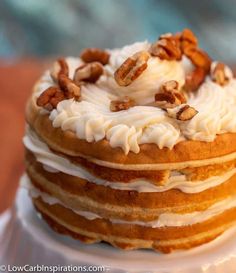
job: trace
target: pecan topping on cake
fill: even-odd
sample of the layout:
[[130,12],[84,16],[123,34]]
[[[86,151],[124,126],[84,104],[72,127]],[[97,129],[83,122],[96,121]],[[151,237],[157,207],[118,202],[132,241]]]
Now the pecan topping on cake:
[[226,73],[226,67],[223,63],[219,62],[217,62],[215,66],[212,70],[211,73],[211,77],[213,81],[222,86],[226,85],[229,81],[229,78]]
[[203,68],[199,67],[196,67],[193,71],[186,75],[185,81],[185,85],[184,87],[185,91],[196,91],[198,88],[203,82],[205,80],[206,72]]
[[184,29],[180,35],[179,40],[180,38],[181,48],[182,51],[184,55],[186,51],[191,48],[197,48],[198,45],[198,41],[196,37],[192,31],[188,29]]
[[150,56],[150,54],[146,51],[141,51],[136,53],[130,57],[125,61],[123,63],[115,72],[114,75],[116,82],[121,86],[126,86],[130,85],[133,81],[139,77],[147,67],[147,63]]
[[59,80],[58,78],[58,83],[62,91],[64,91],[65,97],[67,99],[69,99],[74,98],[75,100],[79,100],[81,92],[80,87],[79,85],[78,85],[72,80],[66,76],[64,75],[60,75]]
[[199,112],[196,109],[188,105],[186,105],[179,109],[179,110],[176,115],[176,119],[183,121],[186,121],[191,119]]
[[38,97],[37,101],[37,105],[49,111],[50,111],[58,106],[56,105],[61,101],[65,99],[65,95],[63,91],[61,91],[58,87],[54,86],[48,88]]
[[100,77],[103,73],[103,69],[102,65],[98,62],[93,62],[85,64],[84,64],[79,67],[75,70],[74,77],[74,79],[75,83],[79,85],[82,82],[86,82],[95,83]]
[[80,57],[85,63],[98,62],[104,65],[108,64],[110,56],[110,55],[107,51],[97,48],[86,48],[81,52]]
[[195,67],[193,71],[192,71],[186,75],[185,84],[185,90],[188,91],[193,91],[197,90],[200,85],[202,84],[205,79],[206,75],[209,73],[211,65],[211,59],[206,52],[199,48],[198,47],[198,41],[192,31],[188,29],[184,29],[180,37],[181,47],[182,52],[189,58]]
[[178,84],[177,82],[172,80],[173,81],[169,81],[163,84],[160,89],[160,92],[155,95],[155,105],[162,108],[166,109],[167,108],[173,108],[186,102],[186,99],[184,95],[178,91]]
[[152,56],[156,56],[160,58],[160,59],[171,60],[180,60],[182,56],[182,54],[179,46],[179,42],[174,35],[170,34],[166,34],[161,36],[160,36],[159,40],[152,44],[151,48],[150,49],[150,53]]
[[69,70],[66,60],[63,58],[58,59],[56,62],[54,62],[52,69],[50,71],[50,75],[52,78],[54,82],[57,82],[58,81],[58,77],[63,74],[64,75],[68,76],[69,72]]
[[206,72],[207,73],[209,72],[211,64],[211,60],[207,53],[199,48],[190,47],[185,50],[185,54],[192,62],[196,67],[200,67],[204,69]]
[[168,112],[169,116],[178,120],[183,121],[187,121],[193,118],[198,112],[196,109],[188,105],[184,105],[177,108],[177,112],[176,109],[172,109],[174,110],[173,112],[171,108],[171,113],[169,110]]
[[179,86],[178,82],[174,80],[169,80],[171,81],[168,81],[161,85],[161,89],[163,92],[168,91],[176,90],[177,91],[179,87]]
[[79,100],[80,96],[80,87],[76,85],[73,81],[63,74],[61,74],[58,79],[58,82],[59,86],[52,86],[48,88],[38,97],[37,101],[37,105],[44,108],[49,111],[50,111],[55,108],[56,108],[58,103],[63,100],[72,98],[76,100]]
[[61,58],[56,61],[53,65],[52,70],[51,68],[50,74],[53,80],[57,85],[56,86],[52,86],[48,88],[38,97],[37,101],[37,105],[44,108],[49,111],[50,111],[58,106],[57,105],[60,101],[73,98],[73,99],[78,100],[80,99],[80,86],[76,84],[73,80],[70,79],[68,75],[69,73],[69,68],[65,59]]
[[130,98],[127,95],[123,100],[119,100],[111,101],[110,106],[110,110],[113,112],[117,112],[122,110],[126,110],[134,106],[135,106],[135,101]]

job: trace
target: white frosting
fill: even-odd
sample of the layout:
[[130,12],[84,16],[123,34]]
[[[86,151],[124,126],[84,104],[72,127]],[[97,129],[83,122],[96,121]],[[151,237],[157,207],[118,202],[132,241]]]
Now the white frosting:
[[93,220],[101,217],[98,215],[88,211],[77,210],[73,209],[72,208],[67,206],[58,199],[46,193],[41,191],[33,185],[29,178],[27,174],[24,174],[21,178],[20,183],[21,187],[22,187],[28,190],[29,194],[32,198],[39,198],[39,197],[46,203],[50,205],[60,204],[61,205],[67,208],[72,210],[73,212],[82,216],[86,218],[86,219]]
[[147,227],[158,228],[168,226],[186,226],[195,224],[203,222],[215,216],[219,215],[225,211],[236,207],[236,200],[235,196],[226,199],[217,203],[216,203],[205,210],[203,211],[198,211],[185,214],[168,213],[164,213],[159,216],[158,220],[150,221],[151,222],[135,221],[127,221],[115,219],[112,220],[112,222],[118,224],[118,223],[123,224],[130,224],[141,225]]
[[46,171],[55,173],[56,172],[61,172],[88,180],[89,181],[96,184],[106,186],[114,189],[121,190],[131,190],[141,192],[163,192],[172,189],[178,189],[186,193],[197,193],[219,185],[225,182],[236,173],[236,168],[229,171],[220,176],[214,176],[202,181],[188,181],[185,176],[177,172],[172,171],[170,176],[168,180],[165,185],[159,186],[152,184],[152,182],[147,179],[143,178],[135,179],[128,183],[122,182],[110,182],[106,180],[97,177],[90,173],[84,168],[78,165],[73,164],[67,159],[52,152],[45,143],[40,140],[35,133],[34,133],[28,128],[26,131],[27,133],[23,140],[25,145],[35,156],[38,162],[42,163]]
[[216,134],[221,134],[227,132],[236,132],[236,106],[236,80],[231,80],[229,84],[223,87],[213,82],[208,78],[204,84],[200,87],[196,95],[192,94],[189,99],[189,104],[197,109],[199,112],[195,117],[186,124],[181,124],[181,128],[184,135],[189,138],[194,140],[211,141],[215,139]]
[[112,50],[109,64],[106,67],[106,72],[104,76],[99,81],[98,85],[104,89],[108,89],[107,88],[119,96],[129,96],[134,99],[140,105],[145,105],[154,101],[154,97],[162,83],[166,82],[170,79],[178,81],[181,87],[184,84],[185,74],[184,68],[181,62],[173,61],[160,60],[159,58],[152,58],[152,57],[148,60],[148,64],[147,68],[132,84],[127,87],[122,87],[118,85],[114,79],[114,73],[127,58],[131,56],[136,52],[149,49],[150,45],[147,41],[132,44],[124,47],[120,49]]
[[[159,216],[157,220],[147,222],[141,221],[127,221],[119,219],[109,219],[112,223],[117,224],[127,224],[138,225],[147,227],[158,228],[168,226],[184,226],[191,225],[205,221],[211,218],[224,212],[225,211],[236,207],[236,200],[235,195],[234,197],[230,197],[211,206],[204,211],[198,211],[190,213],[185,214],[169,213],[164,213]],[[46,193],[42,192],[33,185],[27,175],[24,175],[21,179],[21,186],[25,188],[29,191],[31,197],[36,198],[41,197],[44,202],[50,205],[59,204],[67,208],[72,210],[73,212],[90,220],[103,218],[97,214],[88,211],[78,210],[73,209],[69,207],[64,204],[59,200],[57,198],[53,197]]]
[[[230,81],[228,85],[222,87],[214,83],[209,79],[195,92],[190,97],[188,103],[197,109],[199,112],[192,120],[184,122],[179,122],[174,119],[168,117],[166,112],[156,107],[150,106],[161,84],[169,80],[177,80],[181,88],[185,81],[185,75],[193,67],[187,58],[183,57],[181,61],[171,61],[161,60],[156,57],[151,57],[148,61],[148,67],[132,84],[126,87],[122,87],[117,84],[114,79],[114,71],[120,66],[123,61],[136,52],[142,50],[146,50],[151,46],[147,41],[139,43],[135,43],[120,49],[110,50],[111,57],[108,65],[105,66],[105,73],[96,84],[88,84],[82,87],[82,102],[76,102],[72,100],[66,100],[59,103],[57,108],[50,113],[50,117],[54,127],[61,127],[62,130],[71,130],[75,132],[78,138],[84,139],[89,142],[107,139],[112,147],[119,147],[123,149],[126,155],[129,151],[136,153],[140,151],[140,144],[147,143],[154,143],[160,148],[167,147],[171,150],[175,144],[185,139],[189,139],[207,141],[213,141],[217,134],[228,132],[236,132],[235,108],[236,94],[236,80],[232,79],[232,73],[228,67],[226,68]],[[138,105],[127,110],[116,112],[111,112],[109,108],[111,100],[115,100],[125,95],[135,99]],[[53,84],[48,71],[46,72],[37,88],[35,95],[37,97],[49,86]],[[75,69],[81,64],[81,60],[69,57],[67,60],[69,67],[69,73],[72,78]],[[44,109],[41,113],[45,113]]]

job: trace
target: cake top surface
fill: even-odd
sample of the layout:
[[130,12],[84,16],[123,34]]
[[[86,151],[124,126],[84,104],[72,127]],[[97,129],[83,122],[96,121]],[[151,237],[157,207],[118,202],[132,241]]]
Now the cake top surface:
[[85,49],[78,58],[62,58],[55,62],[51,70],[45,72],[36,87],[33,97],[40,108],[40,114],[48,114],[54,127],[74,131],[78,138],[91,142],[107,139],[112,147],[120,147],[127,155],[130,151],[136,153],[140,152],[140,145],[146,143],[154,143],[160,148],[166,147],[172,149],[176,143],[188,139],[206,141],[213,141],[217,134],[228,132],[236,132],[236,108],[236,82],[230,69],[222,63],[213,61],[204,51],[199,48],[197,39],[190,30],[186,29],[182,33],[161,35],[156,42],[152,43],[145,41],[132,44],[119,49],[110,50],[92,49]]

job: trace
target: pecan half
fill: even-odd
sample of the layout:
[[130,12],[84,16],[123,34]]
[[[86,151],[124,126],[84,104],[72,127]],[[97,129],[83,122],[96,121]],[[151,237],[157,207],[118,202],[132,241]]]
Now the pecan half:
[[135,106],[135,101],[130,98],[127,95],[123,100],[119,100],[111,101],[110,106],[110,110],[113,112],[121,111],[122,110],[126,110],[130,108],[131,107]]
[[149,50],[151,55],[159,57],[160,59],[171,60],[180,60],[182,56],[182,53],[180,49],[178,39],[176,39],[176,37],[170,34],[167,34],[160,36],[159,40],[152,44],[150,50]]
[[185,91],[196,91],[203,82],[204,81],[206,76],[206,72],[203,68],[199,67],[196,67],[193,71],[186,75],[185,81],[185,85],[184,87]]
[[199,112],[196,109],[188,105],[184,105],[186,106],[181,107],[176,114],[176,119],[182,121],[186,121],[191,119]]
[[174,80],[171,80],[166,82],[161,85],[161,89],[163,92],[166,91],[178,90],[179,86],[178,82]]
[[226,85],[229,81],[229,77],[226,74],[226,67],[223,63],[219,62],[217,62],[215,66],[212,70],[211,73],[211,77],[213,81],[222,86]]
[[59,76],[58,83],[60,87],[64,93],[66,98],[69,99],[74,98],[75,100],[79,100],[80,98],[81,93],[80,86],[78,85],[73,81],[63,74]]
[[65,99],[65,94],[57,87],[53,86],[48,88],[38,97],[36,102],[38,106],[42,107],[47,110],[50,111],[55,108],[56,108],[58,103],[63,100]]
[[81,52],[80,57],[85,63],[98,62],[104,65],[108,64],[110,56],[110,55],[107,51],[97,48],[86,48]]
[[147,67],[147,63],[150,56],[150,54],[146,51],[141,51],[136,53],[125,61],[123,63],[115,72],[114,75],[116,81],[118,85],[122,86],[126,86],[130,85],[133,81],[139,77]]
[[68,76],[69,72],[68,64],[67,63],[65,59],[63,58],[58,59],[55,63],[54,61],[54,63],[51,70],[50,71],[50,75],[52,78],[54,82],[57,82],[58,81],[58,77],[63,74],[64,75]]
[[211,60],[207,53],[199,48],[189,47],[185,49],[185,54],[192,62],[196,67],[200,67],[202,68],[208,73],[210,69],[211,64]]
[[175,81],[168,81],[161,86],[160,91],[160,92],[155,95],[155,105],[162,108],[166,109],[167,108],[173,108],[186,102],[186,99],[184,95],[177,90],[178,86],[178,83]]
[[181,49],[184,54],[185,54],[185,52],[191,48],[197,48],[198,44],[198,41],[196,37],[192,31],[188,29],[184,29],[181,34],[180,37]]
[[84,64],[79,67],[75,70],[74,77],[74,79],[75,83],[79,85],[82,82],[88,82],[95,83],[103,73],[103,66],[98,62],[93,62],[85,64]]

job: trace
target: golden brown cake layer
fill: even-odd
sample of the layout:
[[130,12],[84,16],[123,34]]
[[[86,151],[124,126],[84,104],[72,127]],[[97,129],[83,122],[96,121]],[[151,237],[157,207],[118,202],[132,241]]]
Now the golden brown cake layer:
[[[84,168],[96,177],[106,180],[110,182],[117,182],[128,183],[135,179],[140,178],[144,178],[148,180],[152,183],[156,185],[164,185],[167,181],[172,171],[168,170],[122,170],[111,168],[106,167],[95,164],[83,158],[70,156],[60,153],[53,151],[52,152],[62,157],[67,159],[74,164],[80,166]],[[178,169],[174,170],[186,175],[187,181],[201,181],[213,176],[218,176],[223,174],[227,171],[231,170],[236,167],[236,159],[225,163],[209,165],[201,167]],[[35,161],[36,159],[33,153],[26,148],[25,151],[25,155],[28,161]]]
[[[187,140],[177,143],[172,150],[167,148],[159,149],[157,145],[153,144],[144,144],[140,145],[141,151],[137,154],[131,152],[126,156],[121,148],[112,148],[107,140],[103,140],[89,143],[85,140],[79,139],[72,131],[63,131],[59,128],[54,128],[49,118],[48,114],[39,114],[39,109],[35,104],[35,102],[31,99],[28,103],[26,114],[27,121],[37,134],[42,139],[53,149],[59,152],[76,157],[84,157],[100,165],[106,165],[110,167],[125,169],[126,168],[131,169],[135,166],[126,166],[135,164],[140,165],[144,164],[148,168],[160,168],[165,169],[174,167],[169,163],[178,163],[182,168],[189,167],[192,165],[202,166],[212,164],[207,162],[190,162],[200,160],[211,159],[212,163],[229,161],[235,159],[236,145],[236,134],[232,133],[227,133],[217,136],[215,140],[211,142],[207,142]],[[162,164],[167,162],[167,165],[159,166],[149,166],[152,164]],[[229,154],[233,154],[232,155],[230,159]],[[113,165],[108,163],[117,163]],[[143,169],[145,169],[145,167],[139,166]]]
[[193,194],[188,194],[176,189],[174,189],[162,192],[142,193],[136,191],[120,190],[116,190],[102,185],[98,185],[83,179],[63,173],[51,173],[46,171],[41,164],[31,159],[31,161],[27,161],[27,172],[34,185],[42,191],[46,192],[62,201],[75,209],[83,209],[98,213],[107,218],[111,217],[116,218],[116,217],[129,220],[138,219],[144,219],[148,221],[156,219],[158,215],[164,212],[170,212],[185,213],[195,211],[200,211],[204,210],[215,203],[225,199],[236,194],[236,174],[225,182],[217,186],[201,192]]
[[152,228],[129,224],[116,224],[112,223],[108,220],[102,219],[89,220],[58,204],[53,205],[49,205],[45,203],[39,198],[33,200],[35,206],[52,228],[61,233],[70,235],[84,242],[89,243],[104,241],[123,249],[152,248],[166,253],[178,249],[188,249],[212,240],[229,228],[236,222],[236,208],[228,210],[204,222],[189,226],[177,227]]

